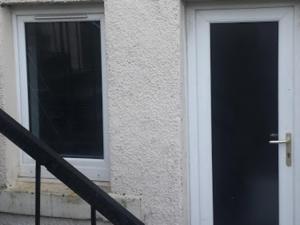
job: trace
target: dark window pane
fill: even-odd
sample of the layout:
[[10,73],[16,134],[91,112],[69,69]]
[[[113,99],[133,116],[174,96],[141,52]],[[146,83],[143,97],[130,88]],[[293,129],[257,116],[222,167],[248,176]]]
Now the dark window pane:
[[102,100],[101,65],[100,21],[89,21],[87,22],[61,22],[25,23],[28,76],[29,106],[30,116],[30,129],[33,133],[51,146],[59,153],[68,157],[103,158]]
[[277,146],[268,144],[270,133],[277,133],[278,125],[278,22],[261,22],[259,23],[225,23],[211,24],[211,83],[212,105],[212,131],[213,183],[214,225],[278,225],[279,204],[278,199],[278,157]]

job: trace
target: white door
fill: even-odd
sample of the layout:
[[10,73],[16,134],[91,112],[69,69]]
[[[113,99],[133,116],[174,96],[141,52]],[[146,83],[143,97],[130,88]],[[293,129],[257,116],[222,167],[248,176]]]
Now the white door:
[[293,70],[293,8],[216,9],[205,10],[200,8],[192,7],[188,9],[187,26],[188,59],[189,139],[190,167],[190,197],[191,225],[293,225],[293,220]]

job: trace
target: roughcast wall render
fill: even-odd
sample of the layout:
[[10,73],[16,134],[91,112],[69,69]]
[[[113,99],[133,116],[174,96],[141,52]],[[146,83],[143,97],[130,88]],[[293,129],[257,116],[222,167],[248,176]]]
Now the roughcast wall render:
[[[107,77],[109,130],[109,141],[111,180],[111,189],[114,193],[141,197],[142,211],[142,218],[147,225],[187,225],[187,204],[186,181],[187,177],[186,164],[184,109],[184,88],[182,39],[183,35],[183,8],[181,0],[104,0],[105,17],[106,73]],[[5,154],[2,146],[0,150],[0,186],[5,176]],[[81,0],[18,0],[22,2],[59,2],[67,6],[73,2],[77,2]],[[2,85],[2,73],[5,72],[4,63],[0,62],[0,85]],[[3,34],[0,34],[0,45],[5,44],[1,42]],[[2,51],[1,56],[9,54]],[[0,105],[2,93],[0,87]],[[5,12],[9,10],[2,10],[0,14]],[[9,96],[6,101],[9,105]],[[95,4],[98,0],[92,0]],[[11,108],[10,112],[16,110]],[[3,56],[1,60],[6,60]]]
[[111,159],[112,185],[113,192],[123,192],[142,196],[144,220],[147,224],[174,225],[187,224],[185,214],[186,202],[185,186],[186,180],[183,126],[184,122],[183,85],[181,35],[182,24],[181,4],[180,0],[105,0],[107,62],[109,102]]

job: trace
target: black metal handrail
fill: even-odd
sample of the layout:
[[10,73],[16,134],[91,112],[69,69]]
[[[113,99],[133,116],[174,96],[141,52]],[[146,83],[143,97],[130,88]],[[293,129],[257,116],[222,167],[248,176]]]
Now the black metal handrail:
[[42,141],[33,135],[5,112],[0,108],[0,132],[30,156],[36,160],[36,205],[36,225],[40,225],[40,170],[41,166],[45,166],[52,174],[66,185],[88,203],[91,205],[91,221],[92,225],[96,225],[96,210],[99,212],[111,222],[116,225],[143,225],[144,223],[137,218],[115,200],[111,197],[64,159],[51,148]]

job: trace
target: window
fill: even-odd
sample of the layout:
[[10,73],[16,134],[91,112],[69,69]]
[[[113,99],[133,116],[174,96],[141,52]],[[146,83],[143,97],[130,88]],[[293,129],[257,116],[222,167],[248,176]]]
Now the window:
[[[105,104],[106,96],[105,81],[103,33],[104,20],[101,14],[86,12],[79,14],[73,12],[61,14],[52,14],[48,12],[35,12],[30,15],[16,15],[15,19],[16,29],[16,41],[19,93],[21,120],[24,126],[50,146],[91,179],[108,180],[109,175],[108,168],[108,162],[106,128],[106,109]],[[20,176],[34,176],[34,160],[24,153],[21,153],[20,168]],[[52,177],[47,171],[43,171],[44,177]]]

